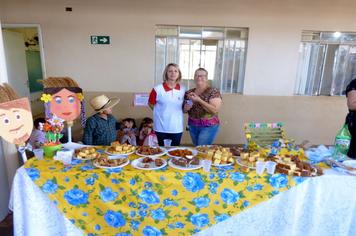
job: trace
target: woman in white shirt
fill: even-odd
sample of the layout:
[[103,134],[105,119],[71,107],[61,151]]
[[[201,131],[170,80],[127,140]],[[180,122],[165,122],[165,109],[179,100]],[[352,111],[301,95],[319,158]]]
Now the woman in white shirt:
[[149,105],[153,110],[154,130],[157,136],[160,147],[164,145],[163,139],[168,139],[172,140],[171,146],[179,146],[181,139],[183,131],[183,109],[182,109],[185,91],[185,88],[179,84],[182,74],[177,64],[171,63],[166,66],[163,75],[163,83],[158,85],[153,88],[150,94],[149,99]]

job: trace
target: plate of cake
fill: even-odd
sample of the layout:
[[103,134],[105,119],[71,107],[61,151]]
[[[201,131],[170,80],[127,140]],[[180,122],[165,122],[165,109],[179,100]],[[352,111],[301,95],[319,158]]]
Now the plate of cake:
[[176,157],[180,158],[178,157],[195,156],[197,153],[197,151],[193,149],[185,147],[181,147],[179,148],[173,148],[169,150],[167,155],[174,158]]
[[167,161],[165,159],[158,157],[151,157],[145,156],[147,157],[142,157],[134,160],[131,164],[134,168],[142,170],[157,170],[162,168],[166,166],[167,165]]
[[216,146],[216,145],[212,147],[214,148],[208,149],[205,153],[201,154],[205,156],[205,159],[211,160],[212,162],[212,166],[218,167],[229,166],[234,164],[235,163],[235,159],[234,159],[232,154],[229,149],[221,146]]
[[288,175],[299,176],[307,177],[311,177],[323,175],[323,170],[319,167],[307,162],[300,160],[298,156],[291,156],[285,155],[287,156],[276,156],[271,159],[277,163],[276,170],[276,172]]
[[109,156],[106,154],[101,154],[100,157],[95,160],[94,159],[93,165],[99,168],[108,169],[112,169],[116,168],[123,167],[129,164],[130,161],[129,160],[127,157],[113,158]]
[[256,152],[241,151],[240,154],[240,155],[236,160],[237,164],[243,167],[246,167],[250,169],[255,169],[256,167],[256,161],[266,161],[266,159],[262,157],[261,157],[260,153]]
[[167,151],[165,148],[161,147],[153,147],[145,146],[141,146],[137,148],[136,154],[140,156],[147,157],[145,156],[152,157],[156,157],[164,155],[168,152]]
[[174,157],[169,160],[168,165],[172,167],[173,168],[181,170],[195,170],[201,168],[202,166],[200,159],[196,156],[190,155],[188,155],[184,157]]
[[83,148],[76,149],[75,152],[74,158],[80,160],[91,160],[99,157],[100,155],[97,151],[95,147],[81,147]]
[[110,146],[106,148],[105,152],[110,155],[129,155],[135,152],[136,148],[136,147],[129,144],[121,144],[117,141],[113,142],[112,142]]

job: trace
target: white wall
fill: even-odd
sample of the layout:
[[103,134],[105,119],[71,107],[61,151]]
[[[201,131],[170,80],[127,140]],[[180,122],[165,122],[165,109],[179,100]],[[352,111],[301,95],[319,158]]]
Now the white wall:
[[[274,121],[283,119],[287,126],[287,132],[298,140],[310,138],[315,143],[331,143],[347,112],[345,98],[337,97],[304,97],[292,96],[295,84],[299,45],[302,30],[352,31],[356,33],[356,0],[341,0],[337,1],[327,0],[275,0],[271,1],[251,0],[182,0],[178,1],[158,0],[127,0],[78,0],[74,1],[64,0],[0,0],[0,18],[3,23],[39,23],[42,28],[47,75],[51,76],[64,75],[73,76],[88,93],[93,94],[102,91],[123,95],[127,100],[121,102],[129,104],[131,96],[126,95],[133,92],[148,92],[154,83],[155,24],[249,27],[249,35],[244,94],[255,96],[224,95],[224,106],[220,114],[221,120],[229,126],[223,127],[217,141],[223,143],[236,143],[242,141],[242,123],[252,120],[265,121]],[[90,35],[111,35],[111,45],[90,45]],[[136,111],[129,110],[135,108],[126,106],[124,112],[118,111],[120,119]],[[66,6],[73,7],[73,12],[64,12]],[[320,119],[325,117],[326,127],[321,125]]]
[[[307,0],[295,1],[276,0],[272,1],[215,0],[179,1],[153,0],[149,1],[137,0],[130,1],[116,0],[97,1],[91,0],[63,1],[27,0],[0,0],[1,6],[1,20],[5,23],[39,23],[42,27],[48,75],[71,75],[88,91],[115,91],[120,92],[145,91],[154,83],[154,28],[156,24],[196,25],[250,27],[245,86],[244,94],[253,95],[292,95],[295,81],[300,37],[302,29],[356,31],[356,15],[353,10],[356,6],[356,1]],[[94,46],[89,44],[89,35],[111,35],[112,44],[108,46]],[[73,7],[73,12],[64,12],[65,5]]]

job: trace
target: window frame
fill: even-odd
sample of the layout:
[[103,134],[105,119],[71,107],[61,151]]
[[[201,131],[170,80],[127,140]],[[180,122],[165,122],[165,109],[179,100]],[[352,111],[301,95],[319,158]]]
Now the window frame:
[[[165,39],[164,56],[164,66],[171,62],[179,64],[181,54],[180,45],[180,40],[200,40],[199,61],[200,66],[202,63],[203,55],[205,51],[203,49],[204,45],[203,44],[204,40],[217,40],[216,49],[216,54],[214,72],[209,72],[209,80],[213,84],[218,84],[218,87],[223,94],[243,94],[244,83],[246,71],[247,55],[248,50],[249,28],[247,27],[231,27],[209,26],[178,25],[165,25],[160,24],[156,25],[155,40],[155,60],[154,79],[155,83],[162,81],[162,75],[158,74],[161,70],[158,66],[157,44],[157,39]],[[231,79],[226,79],[224,78],[226,55],[226,51],[232,48],[226,47],[227,41],[233,41],[233,57],[231,73]],[[190,37],[180,36],[181,28],[194,28],[200,30],[200,37]],[[175,40],[175,61],[167,61],[168,41],[169,38]],[[213,31],[215,28],[217,32],[222,32],[222,37],[203,37],[204,32]],[[239,37],[227,37],[229,30],[232,32],[238,32]],[[173,31],[173,28],[177,28],[176,29],[174,34],[167,34],[161,33],[166,29]],[[181,80],[187,84],[188,89],[193,78],[189,79],[186,78]],[[227,83],[231,81],[228,89],[224,89],[223,86],[224,82]],[[215,76],[218,65],[220,66],[218,73],[219,77]],[[243,42],[245,47],[238,46],[239,42]],[[220,49],[222,54],[220,59],[218,59]],[[188,77],[191,73],[190,68],[192,66],[188,66],[189,70]],[[236,60],[240,61],[238,65],[236,65]],[[237,73],[235,71],[237,66],[239,69]],[[239,57],[235,54],[242,53]],[[236,89],[233,85],[237,82]],[[191,58],[188,63],[192,63]],[[163,30],[159,34],[159,30]],[[190,41],[188,46],[191,46]],[[222,45],[218,45],[221,43],[222,41]]]

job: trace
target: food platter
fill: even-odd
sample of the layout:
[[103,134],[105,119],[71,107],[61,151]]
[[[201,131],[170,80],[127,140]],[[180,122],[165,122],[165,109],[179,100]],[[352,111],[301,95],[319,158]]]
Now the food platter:
[[167,161],[165,159],[158,157],[140,157],[142,158],[135,159],[135,160],[131,162],[132,167],[142,170],[157,170],[162,168],[166,166],[167,165]]

